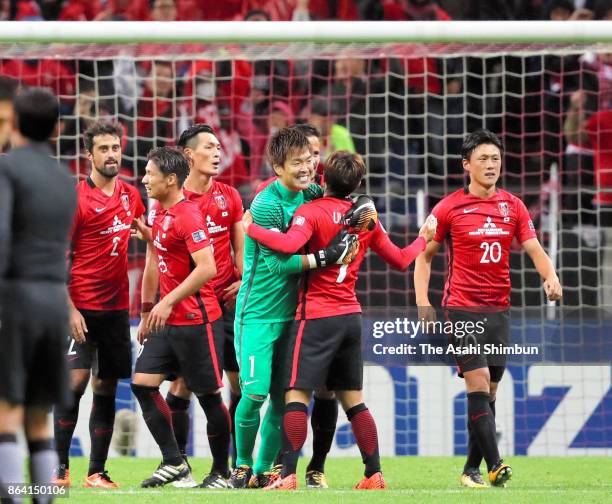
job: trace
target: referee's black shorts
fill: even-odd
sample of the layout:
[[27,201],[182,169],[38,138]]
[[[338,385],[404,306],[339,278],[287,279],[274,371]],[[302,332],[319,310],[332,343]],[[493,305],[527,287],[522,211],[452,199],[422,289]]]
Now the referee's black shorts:
[[64,356],[64,343],[68,328],[68,310],[66,285],[61,283],[34,281],[6,281],[0,288],[0,398],[11,403],[29,406],[48,407],[55,404],[69,405],[72,398]]
[[360,312],[350,314],[307,320],[295,320],[292,324],[286,363],[286,388],[291,389],[314,390],[325,387],[329,390],[361,390],[363,386],[363,362],[361,337],[362,323]]

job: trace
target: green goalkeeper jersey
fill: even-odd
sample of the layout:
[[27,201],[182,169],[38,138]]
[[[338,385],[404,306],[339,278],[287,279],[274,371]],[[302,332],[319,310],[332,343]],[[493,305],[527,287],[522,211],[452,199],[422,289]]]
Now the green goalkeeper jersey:
[[[302,261],[299,255],[286,255],[277,253],[261,245],[249,237],[245,236],[243,280],[236,299],[236,315],[242,324],[253,323],[267,323],[288,321],[294,319],[296,311],[299,279],[296,275],[302,272]],[[307,190],[298,192],[289,191],[277,180],[255,197],[250,208],[254,222],[266,228],[286,232],[296,209],[305,202],[322,196],[322,189],[314,183]]]

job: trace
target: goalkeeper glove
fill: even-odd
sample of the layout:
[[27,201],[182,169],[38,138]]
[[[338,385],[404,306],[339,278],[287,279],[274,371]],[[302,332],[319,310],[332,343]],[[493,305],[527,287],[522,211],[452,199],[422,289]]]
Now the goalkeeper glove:
[[359,243],[358,236],[354,234],[349,234],[345,228],[339,232],[325,249],[321,249],[314,253],[307,256],[309,263],[311,269],[330,266],[335,264],[342,265],[347,265],[351,263],[356,256],[359,250]]
[[361,195],[356,198],[348,212],[343,216],[344,222],[350,229],[358,232],[363,231],[372,231],[375,227],[378,220],[378,214],[372,199],[366,195]]

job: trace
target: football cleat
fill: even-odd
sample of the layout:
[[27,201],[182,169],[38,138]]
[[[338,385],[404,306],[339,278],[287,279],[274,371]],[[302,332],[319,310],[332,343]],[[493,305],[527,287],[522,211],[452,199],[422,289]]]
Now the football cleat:
[[329,488],[326,478],[324,473],[316,470],[306,471],[305,478],[306,488],[318,488],[325,489]]
[[388,488],[386,483],[381,472],[378,472],[369,477],[364,477],[355,487],[355,489],[365,489],[380,490]]
[[84,487],[89,488],[107,488],[105,489],[119,488],[119,485],[111,480],[109,475],[107,471],[102,471],[104,472],[95,473],[86,477]]
[[239,489],[243,489],[248,488],[251,478],[253,474],[251,466],[246,465],[240,465],[231,472],[228,484],[230,488]]
[[506,482],[512,477],[512,468],[508,465],[503,463],[503,460],[500,460],[491,470],[488,474],[490,482],[492,486],[501,487],[505,487]]
[[65,464],[60,464],[53,472],[51,483],[55,485],[66,487],[70,487],[71,485],[70,476],[70,472],[68,468],[67,468]]
[[488,486],[485,482],[479,470],[474,469],[465,472],[462,474],[460,479],[462,486],[470,488],[487,488]]
[[282,466],[280,464],[273,467],[270,471],[266,471],[261,474],[254,474],[250,479],[248,487],[253,489],[264,488],[268,486],[280,478],[281,474]]
[[206,476],[201,484],[197,485],[198,488],[221,489],[225,489],[229,488],[228,479],[219,473],[214,473],[212,472]]
[[291,474],[283,478],[281,477],[278,478],[269,485],[264,488],[264,490],[297,490],[297,481],[296,474]]
[[162,486],[171,483],[180,481],[186,478],[190,475],[189,467],[184,462],[176,466],[161,463],[151,477],[145,480],[141,484],[141,488],[146,488]]

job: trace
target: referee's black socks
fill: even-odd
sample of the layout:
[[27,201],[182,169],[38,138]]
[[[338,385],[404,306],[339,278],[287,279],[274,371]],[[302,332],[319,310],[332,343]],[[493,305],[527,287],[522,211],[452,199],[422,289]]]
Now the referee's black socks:
[[468,424],[477,441],[483,456],[486,462],[488,472],[500,459],[497,444],[496,436],[495,417],[490,405],[490,394],[483,392],[472,392],[467,394],[468,406]]
[[362,459],[365,465],[365,476],[369,478],[374,474],[381,471],[380,462],[379,449],[376,424],[371,414],[363,402],[346,411],[347,418],[351,422],[351,426],[362,456]]
[[132,383],[131,388],[140,405],[145,422],[162,453],[163,459],[163,463],[175,466],[179,465],[184,462],[179,450],[172,428],[172,422],[170,410],[166,402],[159,392],[159,387],[149,387]]

